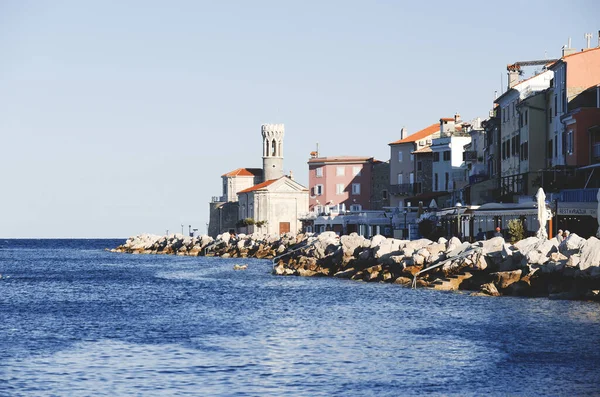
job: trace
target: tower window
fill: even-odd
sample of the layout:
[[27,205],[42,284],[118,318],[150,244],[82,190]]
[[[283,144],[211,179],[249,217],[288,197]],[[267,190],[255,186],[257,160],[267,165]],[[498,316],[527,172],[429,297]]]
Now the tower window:
[[273,139],[272,144],[272,156],[276,156],[276,143],[275,139]]

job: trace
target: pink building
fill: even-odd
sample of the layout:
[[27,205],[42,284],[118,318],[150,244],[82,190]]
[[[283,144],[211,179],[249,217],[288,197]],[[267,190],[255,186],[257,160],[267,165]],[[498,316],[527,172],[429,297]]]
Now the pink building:
[[309,187],[310,191],[309,206],[311,211],[323,212],[324,207],[331,207],[335,206],[340,210],[358,211],[371,209],[370,201],[371,197],[373,165],[379,162],[372,157],[339,156],[335,157],[318,157],[316,152],[308,162],[309,168]]

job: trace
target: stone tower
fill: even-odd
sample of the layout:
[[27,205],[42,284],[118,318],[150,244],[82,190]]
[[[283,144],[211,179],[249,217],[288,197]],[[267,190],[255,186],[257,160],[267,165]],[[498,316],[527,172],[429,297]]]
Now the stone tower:
[[261,127],[263,142],[263,173],[264,181],[281,178],[284,175],[283,170],[283,150],[284,124],[263,124]]

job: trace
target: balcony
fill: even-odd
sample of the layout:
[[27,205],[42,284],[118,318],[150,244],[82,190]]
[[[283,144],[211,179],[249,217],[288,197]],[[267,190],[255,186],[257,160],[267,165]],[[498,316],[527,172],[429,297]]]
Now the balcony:
[[212,203],[221,202],[225,202],[225,196],[212,196],[212,200],[211,201]]
[[393,194],[394,195],[411,195],[416,194],[419,192],[417,190],[418,184],[414,183],[410,183],[408,184],[404,184],[390,185],[389,189],[389,193]]
[[559,196],[561,202],[596,202],[597,198],[598,188],[588,188],[586,189],[566,189],[561,191]]

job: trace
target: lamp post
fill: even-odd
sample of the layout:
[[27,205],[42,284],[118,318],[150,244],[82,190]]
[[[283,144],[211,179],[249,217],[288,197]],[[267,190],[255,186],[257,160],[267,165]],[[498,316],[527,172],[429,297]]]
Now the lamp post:
[[183,236],[184,232],[184,224],[181,224],[181,233]]
[[404,209],[403,214],[404,212],[404,226],[403,237],[407,237],[408,235],[407,218],[408,209]]

